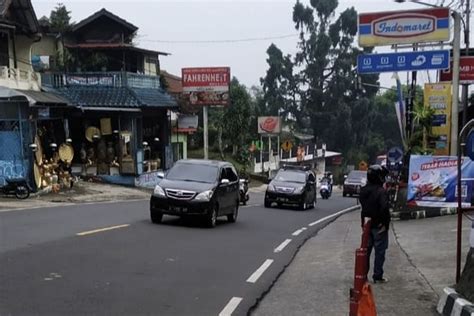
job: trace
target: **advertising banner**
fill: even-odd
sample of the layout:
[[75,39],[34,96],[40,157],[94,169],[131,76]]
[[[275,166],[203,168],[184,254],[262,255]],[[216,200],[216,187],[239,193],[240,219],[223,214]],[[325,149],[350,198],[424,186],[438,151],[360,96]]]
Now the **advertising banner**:
[[[412,155],[410,158],[409,177],[407,197],[408,205],[414,206],[433,207],[457,207],[457,157],[453,156],[432,156]],[[462,173],[461,177],[462,183],[462,197],[463,207],[469,207],[471,204],[472,188],[472,184],[474,180],[474,162],[467,157],[463,157],[462,162]]]
[[448,155],[450,146],[451,113],[451,106],[452,100],[451,87],[451,83],[438,83],[436,84],[425,84],[424,95],[424,106],[434,110],[434,114],[432,126],[432,136],[428,140],[428,148],[433,149],[435,155]]
[[449,8],[434,8],[427,9],[404,11],[396,11],[369,13],[359,14],[358,20],[359,40],[359,45],[363,47],[382,46],[395,44],[429,42],[449,41],[450,37],[450,13]]
[[[470,84],[474,83],[474,56],[461,56],[460,61],[460,65],[459,80],[461,84]],[[452,81],[452,60],[451,62],[451,68],[440,72],[440,81]]]
[[230,71],[230,67],[209,67],[205,68],[182,68],[182,81],[183,93],[192,105],[228,105],[229,99]]
[[279,134],[281,131],[281,120],[279,117],[273,116],[265,116],[263,117],[258,117],[258,133],[261,134]]

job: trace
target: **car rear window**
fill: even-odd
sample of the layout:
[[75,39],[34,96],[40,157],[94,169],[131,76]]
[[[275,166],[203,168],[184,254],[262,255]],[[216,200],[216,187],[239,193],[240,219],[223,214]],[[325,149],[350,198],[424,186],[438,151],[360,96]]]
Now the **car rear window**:
[[165,177],[169,180],[188,181],[193,182],[214,183],[218,176],[218,170],[217,166],[193,164],[180,163],[173,166]]
[[365,179],[367,177],[367,173],[364,171],[354,171],[350,173],[349,172],[348,179],[351,180],[358,180]]
[[306,174],[302,172],[298,172],[292,171],[283,170],[278,172],[275,178],[276,181],[287,182],[305,183],[306,181]]

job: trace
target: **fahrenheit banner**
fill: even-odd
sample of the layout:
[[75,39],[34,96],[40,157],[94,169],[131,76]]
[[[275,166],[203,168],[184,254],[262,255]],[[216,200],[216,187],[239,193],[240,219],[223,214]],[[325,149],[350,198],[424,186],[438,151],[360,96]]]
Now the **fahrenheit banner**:
[[451,113],[451,105],[452,101],[451,88],[451,83],[439,83],[437,84],[425,84],[424,95],[424,106],[433,109],[434,111],[432,126],[432,137],[428,137],[428,148],[434,150],[434,155],[448,155],[450,146]]
[[[453,156],[435,156],[413,155],[410,157],[409,178],[407,197],[408,205],[414,206],[433,207],[457,207],[457,157]],[[463,206],[467,207],[471,206],[472,185],[474,178],[474,162],[467,157],[463,157],[461,170],[462,170],[461,181],[462,179],[462,198]]]

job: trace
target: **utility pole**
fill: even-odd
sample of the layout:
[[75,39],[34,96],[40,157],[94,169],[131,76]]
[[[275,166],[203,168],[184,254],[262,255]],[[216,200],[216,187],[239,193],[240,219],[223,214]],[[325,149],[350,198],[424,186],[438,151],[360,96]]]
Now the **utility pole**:
[[453,51],[453,74],[452,83],[453,95],[451,117],[451,137],[450,156],[457,156],[458,141],[459,119],[459,83],[460,61],[460,47],[461,25],[461,15],[457,12],[453,10],[454,26]]
[[[465,19],[465,30],[464,34],[465,50],[465,55],[469,57],[469,50],[470,42],[469,38],[470,34],[470,0],[466,0]],[[463,111],[463,115],[462,126],[463,126],[467,123],[468,101],[468,89],[469,85],[467,84],[463,84],[462,87],[462,93]]]

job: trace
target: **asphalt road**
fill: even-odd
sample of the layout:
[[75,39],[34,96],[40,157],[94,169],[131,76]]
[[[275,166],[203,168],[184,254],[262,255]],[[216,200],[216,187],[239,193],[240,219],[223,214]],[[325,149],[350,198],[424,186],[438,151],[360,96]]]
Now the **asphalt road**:
[[333,218],[325,218],[356,204],[353,199],[334,196],[328,200],[319,200],[315,209],[304,211],[293,209],[263,208],[263,194],[253,193],[248,206],[240,207],[238,221],[234,225],[222,218],[215,229],[204,228],[199,222],[181,220],[165,216],[163,224],[155,225],[149,221],[148,201],[134,201],[118,203],[91,204],[0,213],[0,315],[219,315],[245,315],[271,287],[273,283],[291,261],[300,246]]

